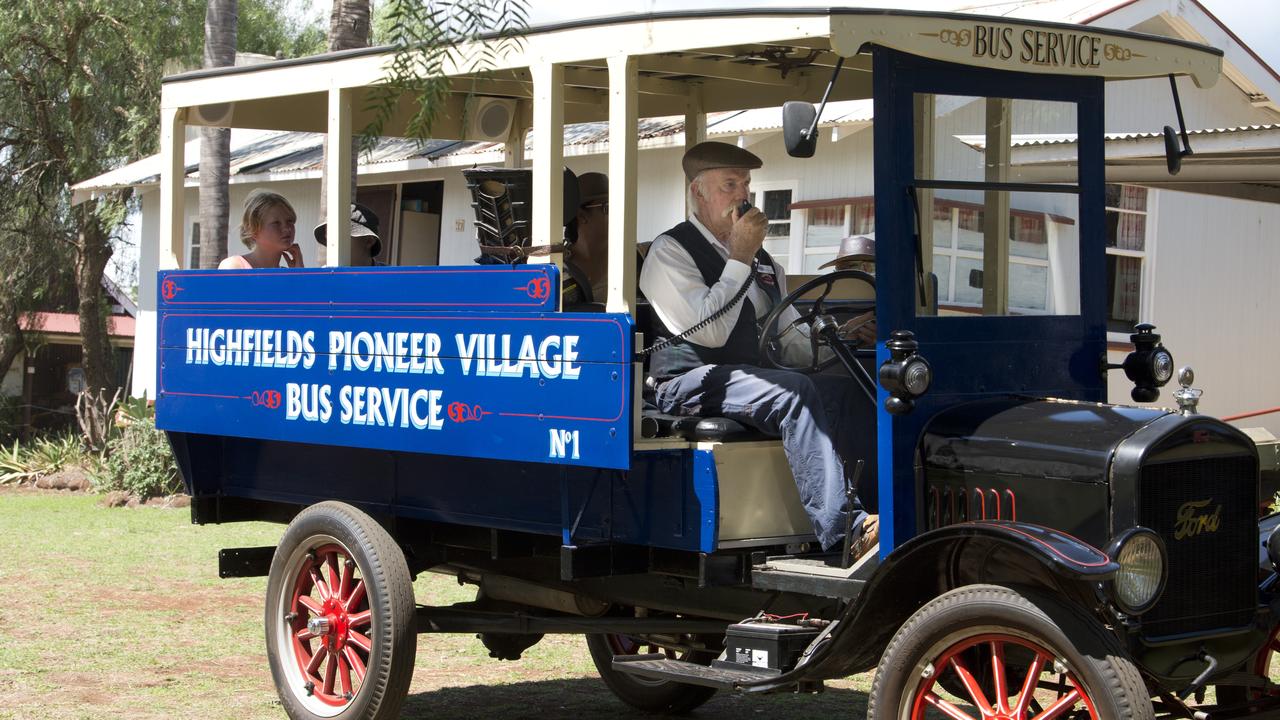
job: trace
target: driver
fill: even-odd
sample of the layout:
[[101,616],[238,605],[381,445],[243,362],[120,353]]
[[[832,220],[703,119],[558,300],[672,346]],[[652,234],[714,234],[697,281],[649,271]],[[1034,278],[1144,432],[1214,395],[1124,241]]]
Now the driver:
[[[768,225],[767,217],[756,207],[739,214],[739,206],[750,197],[750,171],[763,165],[755,154],[730,144],[709,141],[697,144],[685,153],[682,163],[688,183],[689,217],[654,240],[643,265],[639,286],[670,334],[697,327],[686,339],[651,353],[649,373],[655,387],[655,402],[661,411],[672,415],[727,417],[771,436],[780,437],[805,510],[824,551],[841,548],[849,513],[853,513],[853,548],[855,558],[874,547],[878,539],[876,517],[867,514],[856,499],[850,508],[845,498],[845,460],[851,469],[858,458],[859,434],[850,412],[851,380],[833,375],[811,375],[759,366],[759,323],[786,294],[784,271],[762,248]],[[861,342],[874,342],[874,323],[871,312],[844,325]],[[806,332],[796,332],[784,339],[784,356],[812,352]],[[800,316],[794,308],[784,310],[777,327],[787,327]],[[748,280],[752,281],[745,298],[718,314]]]

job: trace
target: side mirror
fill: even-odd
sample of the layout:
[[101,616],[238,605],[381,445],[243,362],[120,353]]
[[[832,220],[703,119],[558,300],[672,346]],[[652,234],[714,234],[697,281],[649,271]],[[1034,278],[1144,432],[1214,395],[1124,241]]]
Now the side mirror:
[[785,148],[789,156],[799,158],[809,158],[815,154],[818,132],[813,127],[817,112],[811,103],[800,101],[787,101],[783,107],[783,136]]
[[1182,158],[1184,154],[1180,148],[1177,133],[1171,126],[1166,125],[1163,129],[1166,159],[1168,171],[1171,175],[1176,175],[1180,170]]

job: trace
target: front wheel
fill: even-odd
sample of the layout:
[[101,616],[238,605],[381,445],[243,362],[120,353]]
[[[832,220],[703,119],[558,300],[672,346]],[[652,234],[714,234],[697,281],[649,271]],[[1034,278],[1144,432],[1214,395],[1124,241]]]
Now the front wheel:
[[1240,706],[1252,701],[1275,697],[1280,694],[1280,690],[1275,682],[1273,667],[1280,659],[1280,626],[1273,630],[1266,644],[1258,651],[1248,669],[1253,675],[1266,678],[1269,684],[1262,688],[1247,688],[1243,686],[1218,686],[1215,691],[1218,704],[1225,707]]
[[1097,620],[1058,600],[1030,590],[976,584],[953,590],[924,605],[898,630],[883,656],[870,693],[869,720],[984,719],[1019,720],[1066,718],[1081,720],[1151,720],[1155,714],[1140,674],[1114,638]]
[[613,656],[643,654],[661,651],[669,657],[707,665],[715,656],[714,652],[694,651],[682,652],[661,648],[629,635],[619,634],[593,634],[586,636],[587,645],[593,661],[603,681],[618,698],[641,711],[658,714],[675,715],[687,713],[707,702],[717,691],[713,688],[645,678],[618,672],[612,668]]
[[415,613],[412,584],[404,555],[389,534],[368,515],[344,503],[327,502],[308,507],[291,522],[275,553],[269,575],[265,615],[268,658],[282,706],[293,720],[332,718],[374,720],[398,717],[410,684],[416,648]]

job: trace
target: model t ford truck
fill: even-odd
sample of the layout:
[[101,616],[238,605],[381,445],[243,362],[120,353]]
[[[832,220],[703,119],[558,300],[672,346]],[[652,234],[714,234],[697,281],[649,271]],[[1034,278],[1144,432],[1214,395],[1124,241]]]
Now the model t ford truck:
[[[469,93],[506,100],[533,135],[531,170],[494,174],[471,198],[503,205],[508,265],[348,268],[347,181],[329,183],[330,268],[296,270],[162,271],[158,278],[158,424],[168,432],[200,524],[265,519],[289,524],[278,547],[224,549],[222,575],[269,575],[265,619],[271,672],[290,717],[394,718],[408,692],[418,633],[476,632],[495,657],[513,659],[547,633],[582,633],[603,679],[622,701],[653,712],[690,711],[718,691],[815,691],[826,681],[877,667],[869,708],[874,718],[1245,717],[1278,707],[1268,673],[1276,621],[1271,606],[1275,555],[1260,554],[1258,459],[1251,441],[1229,425],[1194,412],[1190,387],[1182,410],[1105,404],[1107,381],[1132,383],[1134,400],[1150,404],[1175,370],[1172,356],[1150,325],[1133,329],[1131,354],[1116,368],[1107,364],[1103,120],[1106,82],[1169,77],[1207,87],[1217,79],[1221,54],[1211,48],[1131,33],[976,16],[840,9],[640,15],[533,29],[482,75],[454,62],[435,135],[464,138]],[[880,548],[862,559],[812,554],[810,529],[778,442],[719,419],[659,418],[643,408],[647,311],[637,292],[637,118],[686,114],[686,144],[698,141],[705,112],[786,106],[784,138],[792,155],[814,154],[821,101],[870,99],[873,105],[875,275],[850,269],[795,281],[780,305],[800,308],[827,357],[862,390],[869,446],[859,491],[881,519]],[[349,177],[349,145],[390,54],[372,50],[176,76],[164,82],[163,246],[181,258],[181,131],[185,123],[328,131],[331,179]],[[609,121],[609,291],[597,306],[564,306],[560,291],[564,123]],[[1054,132],[1075,140],[1053,177],[1025,175],[1018,135]],[[476,601],[446,608],[415,605],[412,578],[438,572],[477,586]],[[980,259],[965,278],[926,251],[940,233],[965,233]],[[819,328],[874,307],[879,333],[874,350],[853,347]],[[1023,308],[1030,254],[1053,274],[1054,289],[1037,308]],[[1168,129],[1171,169],[1186,148]],[[523,141],[513,133],[511,172],[519,169]],[[763,363],[780,328],[763,329]],[[973,302],[939,291],[962,282]]]

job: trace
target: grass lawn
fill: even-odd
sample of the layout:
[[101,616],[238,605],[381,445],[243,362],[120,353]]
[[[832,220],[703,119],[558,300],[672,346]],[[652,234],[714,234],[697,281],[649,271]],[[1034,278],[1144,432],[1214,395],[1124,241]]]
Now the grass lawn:
[[[251,720],[283,718],[266,660],[261,617],[266,578],[220,580],[217,576],[217,549],[276,544],[284,526],[255,523],[197,527],[191,524],[187,509],[100,508],[97,496],[0,488],[0,585],[8,592],[0,613],[0,718],[31,720],[74,718],[227,718]],[[514,663],[494,661],[472,635],[421,635],[405,718],[644,718],[616,700],[598,679],[580,636],[549,636]],[[786,717],[799,720],[864,717],[869,675],[832,683],[821,696],[740,696],[721,693],[694,715],[700,718]],[[474,590],[439,575],[423,574],[414,587],[420,604],[440,604],[472,598]]]

